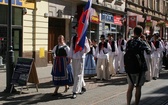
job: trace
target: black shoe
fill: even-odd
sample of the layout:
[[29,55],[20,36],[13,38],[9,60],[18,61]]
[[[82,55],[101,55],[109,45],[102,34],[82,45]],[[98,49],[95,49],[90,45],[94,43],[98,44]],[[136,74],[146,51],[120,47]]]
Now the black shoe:
[[73,93],[72,99],[75,99],[77,97],[76,93]]
[[82,92],[86,92],[86,88],[84,87],[82,87]]
[[157,78],[158,77],[153,77],[153,80],[156,80]]

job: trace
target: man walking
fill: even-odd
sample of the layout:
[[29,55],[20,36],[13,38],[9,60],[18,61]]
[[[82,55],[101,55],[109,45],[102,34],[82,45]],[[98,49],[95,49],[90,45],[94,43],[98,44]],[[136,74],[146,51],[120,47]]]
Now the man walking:
[[113,37],[113,35],[109,33],[108,36],[108,41],[106,41],[110,44],[111,48],[111,51],[109,53],[109,70],[111,74],[111,76],[114,76],[115,75],[117,70],[116,71],[114,67],[116,67],[114,65],[116,57],[118,54],[118,50],[116,42]]
[[109,59],[108,54],[111,50],[110,44],[105,41],[105,35],[101,35],[100,39],[101,41],[98,45],[96,49],[95,56],[96,59],[97,57],[97,63],[96,67],[97,77],[98,80],[106,80],[110,79],[110,76],[108,64],[109,64],[108,61]]
[[149,46],[141,40],[140,36],[142,35],[143,30],[141,26],[136,26],[134,29],[134,38],[128,41],[126,47],[126,52],[124,56],[124,60],[125,68],[127,75],[128,84],[127,97],[127,105],[129,105],[131,104],[132,94],[134,87],[136,88],[135,93],[135,105],[138,105],[141,97],[141,88],[143,85],[145,81],[145,72],[147,71],[147,67],[144,56],[144,52],[145,50],[147,54],[150,54],[151,50]]
[[[125,73],[124,64],[124,58],[123,60],[126,46],[126,40],[124,39],[123,38],[121,33],[117,33],[118,38],[117,41],[118,52],[118,56],[116,56],[115,67],[115,68],[117,71],[115,72],[121,73]],[[119,67],[119,71],[118,69]]]
[[[72,65],[74,77],[73,95],[72,98],[76,98],[78,96],[75,94],[80,93],[82,93],[86,91],[85,86],[86,85],[84,79],[84,65],[86,52],[87,54],[90,50],[90,47],[86,36],[84,48],[82,51],[79,51],[75,53],[75,48],[77,37],[77,35],[76,35],[72,37],[71,42],[70,49],[70,53],[69,55],[72,60]],[[78,27],[76,24],[73,28],[74,28],[76,32],[77,34]]]

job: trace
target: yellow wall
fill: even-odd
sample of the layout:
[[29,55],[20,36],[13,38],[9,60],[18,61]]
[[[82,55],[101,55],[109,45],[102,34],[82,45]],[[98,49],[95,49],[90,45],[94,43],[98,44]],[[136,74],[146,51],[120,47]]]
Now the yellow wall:
[[[29,0],[30,2],[25,1],[27,0],[12,0],[12,5],[15,6],[25,8],[34,9],[35,6],[34,3],[35,5],[34,0]],[[8,5],[8,0],[0,0],[0,4],[7,5]]]

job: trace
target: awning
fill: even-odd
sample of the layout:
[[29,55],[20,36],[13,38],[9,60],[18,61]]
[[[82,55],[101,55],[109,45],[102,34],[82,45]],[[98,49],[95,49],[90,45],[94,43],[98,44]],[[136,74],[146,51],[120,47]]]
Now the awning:
[[95,23],[99,24],[98,23],[100,22],[99,17],[99,16],[94,8],[91,8],[91,9],[90,22]]

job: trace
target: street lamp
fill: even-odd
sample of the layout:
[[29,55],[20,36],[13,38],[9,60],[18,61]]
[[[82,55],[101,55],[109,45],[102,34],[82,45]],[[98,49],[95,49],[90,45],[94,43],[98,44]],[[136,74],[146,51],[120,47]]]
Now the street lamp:
[[[6,60],[7,58],[6,65],[6,90],[5,88],[4,92],[9,93],[10,93],[11,87],[12,87],[11,82],[13,72],[14,66],[13,68],[14,64],[14,55],[12,43],[12,6],[11,1],[13,0],[8,0],[8,21],[7,36],[7,53]],[[14,88],[12,92],[16,91]]]

